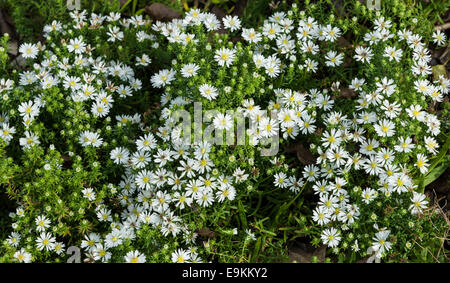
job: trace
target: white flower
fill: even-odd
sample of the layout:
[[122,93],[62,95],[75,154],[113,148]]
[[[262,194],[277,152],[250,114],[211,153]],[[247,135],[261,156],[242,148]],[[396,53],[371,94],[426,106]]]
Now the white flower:
[[221,48],[215,52],[215,54],[214,58],[219,65],[229,67],[233,62],[235,58],[235,55],[236,51],[225,48]]
[[30,100],[31,101],[21,103],[19,106],[18,111],[20,112],[20,116],[24,117],[25,118],[29,117],[32,120],[37,116],[39,115],[40,105]]
[[214,31],[220,29],[221,25],[220,21],[217,18],[214,14],[206,13],[205,13],[203,17],[203,22],[205,26],[208,31]]
[[44,216],[39,216],[35,219],[35,223],[37,227],[36,230],[39,232],[44,232],[50,225],[50,220]]
[[114,27],[109,27],[107,34],[109,37],[107,41],[114,42],[117,40],[120,41],[123,39],[124,35],[122,31],[120,31],[120,29],[116,26],[112,26]]
[[288,178],[285,173],[281,172],[274,175],[274,184],[276,187],[285,188],[288,186]]
[[21,250],[15,252],[13,256],[14,256],[15,260],[16,259],[20,262],[26,263],[30,263],[32,258],[32,257],[31,253],[25,252],[27,251],[23,248],[19,249]]
[[377,89],[377,91],[386,94],[389,98],[391,95],[391,94],[395,92],[396,85],[392,79],[388,79],[387,77],[384,77],[381,81],[376,83]]
[[243,170],[239,167],[234,171],[233,176],[235,179],[236,183],[239,183],[245,181],[250,176],[247,174],[245,174],[245,170]]
[[330,51],[326,54],[325,58],[327,61],[325,62],[326,66],[330,66],[333,67],[338,66],[342,64],[344,55],[342,53],[338,55],[336,51]]
[[336,27],[332,27],[331,25],[327,25],[324,29],[323,31],[325,34],[326,41],[327,40],[333,42],[341,35],[341,33],[340,29]]
[[55,20],[51,22],[53,23],[44,26],[44,31],[45,33],[49,33],[53,31],[60,31],[62,28],[62,23],[58,21]]
[[92,114],[96,117],[104,117],[108,115],[110,108],[108,105],[100,101],[97,101],[92,104],[91,109]]
[[373,243],[371,248],[376,252],[376,256],[377,258],[381,258],[385,252],[389,251],[390,250],[392,245],[387,239],[390,233],[390,231],[389,230],[385,230],[376,233],[374,238],[373,239]]
[[439,147],[439,145],[433,137],[427,137],[427,135],[424,139],[425,143],[425,146],[428,151],[433,154],[436,154]]
[[333,227],[331,227],[331,228],[323,230],[321,236],[322,242],[332,248],[337,246],[339,243],[341,239],[340,232],[336,229]]
[[204,97],[209,100],[213,100],[218,96],[217,89],[214,87],[208,84],[204,84],[199,87],[200,94]]
[[272,78],[277,77],[280,72],[280,65],[275,62],[271,61],[269,61],[264,65],[266,72],[266,74],[270,77]]
[[422,213],[423,209],[427,207],[428,202],[426,199],[426,198],[425,194],[418,193],[414,191],[413,192],[413,196],[411,199],[412,204],[410,205],[409,210],[410,208],[412,215]]
[[124,259],[126,263],[145,263],[146,259],[145,255],[141,253],[138,251],[130,251],[125,255]]
[[379,18],[378,18],[374,21],[375,27],[378,30],[389,29],[392,25],[390,20],[384,20],[386,19],[382,16]]
[[152,175],[150,171],[144,169],[138,173],[137,174],[135,178],[135,182],[138,187],[143,190],[148,189],[149,189],[152,187],[151,183],[151,179]]
[[187,78],[189,77],[196,76],[198,71],[200,68],[197,64],[193,63],[189,64],[187,64],[183,66],[183,67],[180,71],[183,77]]
[[367,205],[368,204],[373,200],[375,199],[377,195],[376,191],[370,188],[366,188],[366,189],[361,191],[363,203],[364,201]]
[[221,186],[217,192],[216,193],[216,197],[219,202],[223,202],[226,199],[233,201],[236,195],[236,191],[234,187],[230,186]]
[[323,206],[318,206],[313,212],[313,220],[322,226],[325,225],[330,222],[331,215],[330,210],[326,208]]
[[95,248],[93,250],[94,260],[101,260],[102,262],[106,262],[110,260],[111,256],[111,252],[108,252],[106,247],[105,247],[101,244],[96,244]]
[[446,37],[445,33],[442,33],[441,30],[438,30],[434,32],[432,36],[433,36],[433,42],[437,44],[438,46],[442,46],[445,45]]
[[416,146],[412,143],[412,139],[409,137],[405,138],[401,136],[400,138],[399,136],[399,144],[394,146],[394,149],[399,152],[403,152],[408,153],[412,151],[412,149]]
[[149,151],[152,149],[156,148],[157,144],[157,142],[153,135],[150,133],[140,137],[136,142],[137,149],[140,151]]
[[13,134],[17,133],[16,132],[16,129],[13,127],[9,126],[9,123],[5,123],[1,124],[0,122],[0,138],[4,140],[6,143],[7,145],[13,138]]
[[194,197],[199,205],[204,207],[208,207],[209,206],[213,203],[214,199],[213,197],[213,193],[212,189],[208,188],[203,188],[199,190],[199,191]]
[[390,120],[384,119],[380,121],[379,120],[378,124],[374,125],[375,130],[380,137],[389,137],[394,135],[395,133],[395,124]]
[[428,168],[429,164],[426,162],[428,162],[428,158],[423,154],[419,153],[421,154],[417,154],[417,160],[414,166],[418,167],[420,171],[421,174],[426,174],[424,173],[428,172]]
[[419,121],[423,121],[425,116],[425,112],[423,111],[421,106],[417,104],[418,105],[411,105],[409,108],[405,109],[408,114],[409,117],[416,119]]
[[33,59],[37,57],[39,51],[36,45],[34,44],[25,43],[20,46],[19,51],[22,55],[25,58],[29,58]]
[[103,141],[103,140],[98,133],[96,133],[88,131],[83,131],[79,137],[79,142],[82,146],[86,147],[87,146],[99,147],[102,145]]
[[351,85],[349,87],[350,89],[354,89],[354,90],[358,91],[362,90],[362,86],[364,85],[365,81],[366,80],[362,79],[355,78],[351,81]]
[[266,22],[263,26],[263,35],[267,36],[271,40],[276,38],[277,34],[281,33],[280,32],[280,27],[278,24],[274,23],[270,23]]
[[358,61],[369,63],[370,62],[372,57],[373,57],[373,54],[370,48],[368,47],[357,46],[355,49],[356,56],[355,54],[354,58]]
[[395,47],[387,46],[384,51],[384,52],[383,56],[389,58],[389,61],[396,60],[394,61],[399,62],[401,58],[402,54],[403,53],[401,49],[396,49]]
[[223,21],[224,27],[230,29],[231,33],[232,32],[241,28],[241,23],[240,19],[236,16],[232,16],[228,15],[222,19]]
[[169,85],[175,78],[175,71],[173,70],[163,69],[165,70],[162,70],[152,76],[151,79],[152,86],[156,88],[160,88],[166,85]]
[[82,190],[83,196],[90,201],[94,201],[96,197],[96,195],[92,188],[86,188]]
[[69,43],[67,46],[69,52],[73,52],[76,54],[82,54],[84,53],[86,49],[86,45],[83,41],[81,36],[79,37],[74,39],[70,39]]
[[142,57],[136,57],[136,61],[137,61],[136,65],[145,66],[146,66],[152,62],[152,61],[147,54],[143,54]]
[[308,72],[311,71],[314,73],[316,72],[318,68],[317,69],[318,65],[318,61],[317,63],[316,61],[309,58],[308,57],[305,61],[304,66]]
[[257,43],[262,40],[261,35],[261,34],[255,31],[254,28],[250,28],[250,29],[243,28],[242,31],[242,35],[243,39],[251,43]]
[[218,113],[216,117],[214,118],[213,123],[216,129],[223,130],[230,130],[233,126],[233,122],[232,117],[228,114],[226,114]]
[[55,244],[56,240],[52,235],[53,234],[49,233],[42,232],[37,238],[36,240],[37,248],[42,251],[43,250],[50,251],[54,249]]
[[35,135],[35,134],[28,131],[25,131],[25,137],[20,139],[19,141],[21,146],[26,149],[38,144],[40,144],[40,141],[38,140],[38,136]]
[[173,263],[184,263],[189,261],[190,259],[190,252],[186,250],[180,249],[178,249],[172,253],[171,258]]

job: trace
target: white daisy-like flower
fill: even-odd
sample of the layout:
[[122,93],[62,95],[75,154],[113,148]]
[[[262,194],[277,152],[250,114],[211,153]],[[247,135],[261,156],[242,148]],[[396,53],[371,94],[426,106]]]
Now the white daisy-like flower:
[[235,58],[235,55],[236,51],[234,50],[229,49],[225,48],[220,48],[222,49],[217,50],[215,54],[214,58],[219,65],[229,67],[233,62]]
[[323,229],[321,236],[322,242],[332,248],[337,247],[341,239],[340,233],[336,228],[332,227],[324,230]]
[[141,253],[138,251],[130,251],[125,255],[124,259],[126,263],[145,263],[146,259],[145,255]]
[[327,61],[325,62],[326,66],[334,67],[342,64],[344,55],[342,53],[338,55],[336,51],[330,51],[326,54],[325,58]]
[[411,199],[412,204],[410,205],[409,209],[410,209],[412,214],[419,214],[423,212],[423,208],[424,210],[427,206],[428,202],[426,199],[426,195],[424,194],[413,191],[413,196]]
[[434,32],[432,36],[433,38],[433,42],[437,44],[438,46],[442,46],[445,45],[446,40],[446,36],[445,33],[442,33],[441,30],[438,30]]
[[257,43],[261,41],[262,39],[261,34],[255,31],[254,28],[250,28],[250,29],[243,28],[242,31],[242,36],[244,40],[249,42],[252,43]]
[[208,84],[204,84],[199,87],[199,91],[202,96],[209,100],[214,100],[218,95],[218,93],[216,88]]
[[228,29],[232,32],[241,28],[241,23],[240,19],[236,16],[227,15],[222,19],[223,21],[224,27]]
[[423,154],[419,153],[421,154],[417,154],[417,160],[415,164],[413,165],[419,168],[421,174],[424,174],[428,172],[428,168],[429,164],[426,162],[428,162],[428,158]]
[[24,58],[27,58],[34,59],[37,57],[39,50],[35,44],[25,43],[20,46],[19,51]]
[[190,252],[186,250],[182,249],[178,249],[172,253],[171,258],[173,263],[184,263],[189,262],[190,258]]
[[96,195],[94,191],[93,192],[93,188],[84,188],[82,191],[84,197],[90,201],[94,201],[96,197]]
[[196,76],[198,71],[200,68],[197,64],[193,63],[189,64],[187,64],[183,66],[183,67],[180,71],[183,77],[187,78],[191,77]]
[[227,114],[218,113],[216,117],[214,118],[213,123],[216,129],[223,130],[230,130],[233,126],[233,120],[231,115]]
[[152,86],[156,88],[160,88],[170,84],[175,78],[175,73],[177,73],[173,70],[163,69],[165,70],[162,70],[152,76],[151,79]]

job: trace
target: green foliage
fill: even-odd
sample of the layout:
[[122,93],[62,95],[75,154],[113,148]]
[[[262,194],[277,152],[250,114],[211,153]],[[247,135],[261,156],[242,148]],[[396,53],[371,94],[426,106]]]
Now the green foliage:
[[[65,0],[36,1],[4,0],[1,4],[12,16],[22,39],[33,41],[43,35],[46,45],[35,45],[37,55],[27,58],[23,69],[13,69],[7,56],[8,36],[0,40],[0,78],[2,82],[0,112],[0,126],[6,142],[0,139],[0,206],[7,208],[0,215],[0,262],[27,261],[17,255],[24,251],[36,262],[63,262],[68,258],[63,249],[72,245],[83,248],[83,258],[90,261],[122,262],[135,260],[133,253],[138,252],[148,262],[180,262],[186,254],[194,261],[235,262],[288,262],[288,246],[296,240],[308,241],[315,247],[328,245],[326,262],[353,262],[370,257],[387,262],[446,262],[449,258],[443,244],[449,228],[448,219],[436,204],[430,207],[424,192],[426,186],[443,174],[448,167],[449,128],[442,124],[436,133],[429,120],[445,121],[449,103],[439,104],[439,97],[421,91],[414,83],[424,79],[437,89],[445,78],[414,70],[420,56],[401,35],[407,30],[420,36],[425,46],[433,45],[433,25],[450,5],[445,1],[394,1],[382,5],[380,12],[372,11],[358,1],[283,1],[277,4],[267,0],[249,2],[241,19],[244,28],[253,28],[262,38],[258,43],[241,30],[218,35],[210,22],[172,26],[168,24],[150,22],[142,9],[154,1],[129,0],[120,6],[119,1],[82,1],[82,8],[97,13],[121,12],[126,22],[110,20],[98,25],[80,24],[70,19]],[[266,114],[294,113],[292,117],[271,116],[272,122],[280,120],[279,153],[271,157],[259,155],[265,146],[247,135],[243,144],[214,145],[206,150],[202,144],[185,148],[173,142],[186,133],[178,129],[173,117],[178,109],[195,114],[194,101],[202,102],[202,115],[212,120],[230,109],[248,113],[256,107],[268,110]],[[278,11],[295,23],[295,29],[285,32],[291,36],[278,41],[273,37],[267,19]],[[375,29],[374,21],[382,18],[391,22],[387,38],[371,41],[365,35]],[[89,95],[104,93],[115,100],[103,117]],[[199,13],[190,1],[161,1],[177,10],[185,8],[187,16],[193,18]],[[339,36],[328,38],[308,35],[308,23],[325,29],[334,27]],[[38,247],[44,231],[52,236],[61,249]],[[373,58],[364,62],[355,58],[355,47],[370,47]],[[394,150],[402,137],[414,137],[414,147],[409,151]],[[237,1],[216,0],[207,3],[217,4],[231,14]],[[31,102],[38,105],[38,116],[29,118],[23,104]],[[42,35],[42,27],[55,19],[63,26]],[[255,115],[259,132],[270,131],[261,114]],[[390,46],[402,51],[402,56],[394,60],[385,52]],[[405,110],[416,106],[428,118],[420,119]],[[402,110],[391,117],[385,102],[396,104]],[[304,51],[305,38],[317,45],[318,52]],[[207,131],[207,125],[194,126],[190,138]],[[64,80],[80,78],[83,90],[76,89]],[[318,207],[327,207],[328,222],[322,224]],[[184,161],[194,162],[195,176],[188,176]],[[379,146],[363,145],[357,134],[367,140],[377,139]],[[198,70],[187,76],[183,69],[189,64],[196,64]],[[382,85],[392,78],[396,89],[390,93]],[[77,38],[88,46],[77,54]],[[343,60],[326,58],[334,51],[343,56]],[[310,153],[320,159],[317,163],[303,159]],[[374,93],[382,96],[379,103],[370,102]],[[368,111],[377,117],[372,123],[367,121]],[[296,130],[287,121],[294,118],[298,123]],[[44,216],[50,223],[47,227],[38,221]],[[26,72],[37,80],[27,84]],[[442,116],[430,106],[443,107]],[[205,85],[215,89],[209,92],[200,90]],[[119,234],[120,244],[115,245],[113,238]],[[356,87],[353,79],[365,79]],[[437,145],[426,144],[431,136]],[[393,151],[382,156],[381,148]],[[341,165],[337,159],[349,154]],[[208,93],[217,91],[217,97],[208,97]],[[386,250],[378,252],[374,248],[381,245]],[[244,119],[233,115],[233,123]],[[380,125],[385,120],[393,123],[388,126]],[[112,154],[120,148],[127,153]],[[144,55],[148,55],[151,63],[145,63]],[[339,139],[337,149],[330,146]],[[329,191],[335,200],[326,199]],[[187,198],[192,203],[183,207]]]

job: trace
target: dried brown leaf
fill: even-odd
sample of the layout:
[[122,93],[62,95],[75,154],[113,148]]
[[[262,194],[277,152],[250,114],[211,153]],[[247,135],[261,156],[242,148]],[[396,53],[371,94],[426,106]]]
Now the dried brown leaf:
[[146,6],[145,9],[146,13],[148,13],[153,19],[163,21],[169,21],[176,18],[181,18],[182,14],[167,6],[163,4],[159,3],[154,3],[149,6]]

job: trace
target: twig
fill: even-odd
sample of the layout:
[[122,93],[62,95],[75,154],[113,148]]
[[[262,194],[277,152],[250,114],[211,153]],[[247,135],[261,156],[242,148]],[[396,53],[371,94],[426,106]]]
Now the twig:
[[445,30],[450,28],[450,22],[448,23],[446,23],[442,25],[436,26],[435,25],[434,30]]
[[433,255],[428,248],[425,248],[421,245],[414,239],[412,239],[414,243],[420,247],[428,252],[433,257],[436,262],[439,262],[439,260]]
[[[442,197],[441,199],[436,199],[438,198],[435,190],[433,188],[433,192],[436,200],[433,206],[434,207],[430,207],[430,210],[438,210],[438,212],[444,220],[449,228],[450,226],[450,222],[448,218],[442,208],[439,204],[440,201],[446,197]],[[437,257],[438,259],[440,255],[442,250],[444,249],[445,241],[449,240],[448,235],[449,229],[447,229],[444,233],[443,238],[437,237],[438,239],[442,240],[442,243],[437,253]],[[430,216],[430,221],[432,224],[435,229],[436,227],[432,221]],[[444,208],[447,204],[447,200],[444,205]],[[448,258],[447,257],[444,251],[444,257]]]

